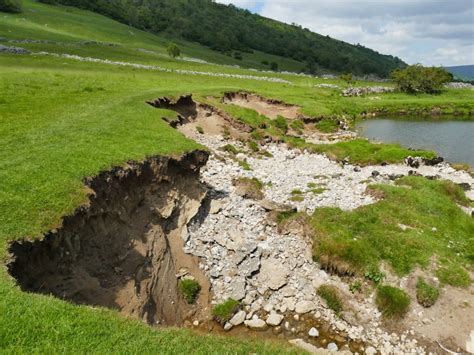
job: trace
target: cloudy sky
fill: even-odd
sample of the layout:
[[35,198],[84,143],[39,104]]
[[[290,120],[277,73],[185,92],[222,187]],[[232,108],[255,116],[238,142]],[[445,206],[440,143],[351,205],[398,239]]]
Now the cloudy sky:
[[359,43],[382,53],[396,55],[411,64],[420,63],[427,65],[457,65],[474,64],[474,0],[215,0],[221,3],[231,3],[268,17],[289,23],[297,23],[315,32],[353,43]]

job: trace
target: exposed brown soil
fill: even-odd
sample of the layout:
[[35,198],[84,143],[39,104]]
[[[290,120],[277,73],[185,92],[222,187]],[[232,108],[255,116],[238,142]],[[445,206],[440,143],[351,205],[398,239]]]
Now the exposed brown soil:
[[205,134],[213,136],[218,135],[231,137],[235,139],[246,139],[252,128],[241,122],[234,119],[225,112],[207,104],[201,104],[194,101],[191,95],[181,97],[177,100],[172,100],[168,98],[161,98],[148,102],[153,107],[172,110],[178,113],[177,120],[171,121],[167,120],[172,127],[176,128],[188,137],[192,137],[200,127]]
[[[402,326],[406,329],[413,325],[417,334],[421,334],[433,345],[440,343],[446,348],[456,352],[465,352],[466,344],[470,339],[470,335],[474,328],[474,287],[472,285],[465,289],[448,286],[444,286],[441,290],[439,298],[435,304],[431,307],[425,308],[413,301],[412,310],[405,318]],[[416,270],[407,280],[406,287],[412,299],[416,301],[416,285],[419,276],[423,276],[426,280],[430,280],[429,275],[421,270]],[[438,346],[437,352],[442,352]],[[420,315],[419,316],[419,312],[424,312]]]
[[272,119],[282,116],[289,119],[296,119],[300,117],[298,106],[290,105],[277,100],[267,99],[257,95],[244,92],[240,92],[238,93],[226,93],[223,98],[223,102],[227,104],[232,104],[246,108],[252,109],[256,111],[260,114]]
[[[89,205],[78,209],[72,216],[64,218],[62,227],[47,234],[40,240],[15,242],[10,245],[11,261],[7,267],[23,290],[48,294],[77,303],[114,308],[124,314],[144,320],[151,324],[163,324],[178,325],[197,312],[209,313],[210,283],[199,268],[197,258],[184,254],[182,234],[186,232],[187,223],[197,214],[205,194],[205,188],[199,183],[199,169],[207,162],[207,152],[196,151],[177,159],[163,157],[151,158],[142,163],[135,163],[100,174],[86,183],[92,192]],[[203,288],[195,305],[191,306],[186,303],[178,287],[178,274],[193,276]]]

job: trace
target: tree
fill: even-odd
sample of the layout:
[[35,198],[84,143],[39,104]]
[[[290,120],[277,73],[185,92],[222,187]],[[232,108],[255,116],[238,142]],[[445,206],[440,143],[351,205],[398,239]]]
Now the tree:
[[171,43],[167,48],[167,52],[170,57],[175,58],[180,56],[181,55],[181,51],[179,47],[174,43]]
[[354,80],[353,79],[353,75],[350,73],[346,73],[348,74],[341,74],[339,78],[344,81],[348,84],[352,84]]
[[278,63],[274,62],[273,61],[270,65],[270,68],[271,70],[276,72],[277,70],[278,72]]
[[392,79],[396,82],[398,89],[407,93],[435,93],[441,91],[445,83],[450,82],[453,78],[452,74],[440,67],[424,67],[420,64],[416,64],[408,67],[405,69],[398,69],[393,71],[391,75]]
[[18,13],[22,12],[22,9],[21,0],[0,0],[0,11],[3,12]]

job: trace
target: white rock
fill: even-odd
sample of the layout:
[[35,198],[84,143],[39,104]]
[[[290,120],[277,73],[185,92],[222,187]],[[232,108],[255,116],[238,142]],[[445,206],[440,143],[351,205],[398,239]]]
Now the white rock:
[[311,354],[321,354],[321,351],[315,346],[311,344],[306,342],[302,339],[292,339],[294,340],[289,340],[289,343],[296,346],[305,351]]
[[310,329],[308,333],[309,336],[312,337],[318,337],[319,335],[319,331],[315,328],[314,327]]
[[245,311],[242,310],[238,312],[230,319],[229,323],[233,325],[233,326],[237,326],[241,324],[245,321],[246,317],[247,316]]
[[266,326],[266,322],[261,319],[257,318],[257,319],[246,320],[244,323],[246,326],[252,329],[257,329],[255,330],[264,329]]
[[316,306],[313,302],[309,301],[301,301],[297,303],[295,307],[295,311],[300,314],[304,314],[314,310],[315,308],[316,310]]
[[287,282],[287,278],[289,274],[289,270],[281,263],[281,261],[274,258],[269,258],[261,261],[261,265],[260,269],[259,278],[260,283],[265,285],[273,290],[277,290],[284,286]]
[[365,354],[370,355],[377,354],[377,350],[374,347],[370,346],[366,348],[365,353]]
[[267,318],[266,322],[268,325],[275,326],[279,326],[281,323],[284,317],[274,312],[272,312]]
[[334,343],[329,343],[327,346],[327,350],[331,352],[337,352],[338,350],[338,346]]
[[227,322],[224,326],[224,330],[226,331],[230,331],[228,330],[232,329],[233,325],[229,322]]

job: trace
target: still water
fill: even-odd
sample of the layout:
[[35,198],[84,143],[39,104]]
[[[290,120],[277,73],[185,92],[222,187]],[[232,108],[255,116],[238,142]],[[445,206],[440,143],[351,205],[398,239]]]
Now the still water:
[[474,121],[448,121],[406,120],[400,119],[378,118],[374,119],[363,120],[357,123],[356,128],[360,135],[369,139],[386,143],[398,143],[406,147],[421,149],[433,150],[450,162],[457,163],[467,163],[474,167]]

